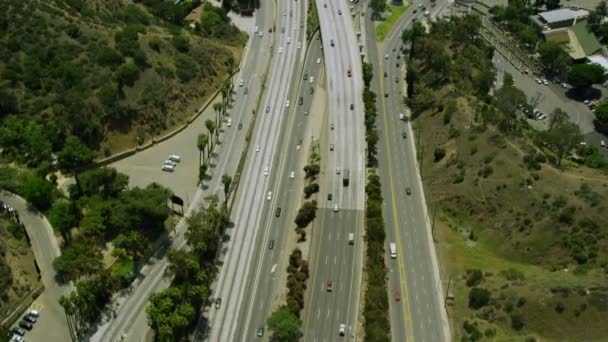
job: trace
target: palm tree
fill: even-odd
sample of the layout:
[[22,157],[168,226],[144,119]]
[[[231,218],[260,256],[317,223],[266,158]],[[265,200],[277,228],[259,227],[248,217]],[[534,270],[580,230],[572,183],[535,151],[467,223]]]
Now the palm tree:
[[[205,122],[205,125],[209,132],[209,136],[212,137],[216,128],[214,123],[211,119],[207,119]],[[210,146],[208,150],[208,159],[210,158],[210,154],[212,151],[214,146],[213,139],[210,139]]]
[[228,201],[231,189],[230,188],[232,181],[232,177],[226,174],[224,174],[221,180],[224,186],[225,202],[227,205],[227,201]]
[[[215,103],[212,105],[216,115],[215,118],[215,126],[218,127],[219,127],[220,119],[220,114],[223,110],[223,104],[221,103]],[[223,100],[222,101],[223,103]]]
[[233,56],[230,56],[227,61],[227,70],[230,77],[230,83],[232,86],[233,82],[233,76],[236,70],[236,64]]
[[201,164],[201,154],[203,158],[203,164],[204,162],[204,152],[205,148],[208,144],[209,141],[209,137],[204,133],[199,133],[198,137],[197,138],[197,146],[199,150],[199,168]]
[[208,169],[208,166],[205,164],[201,164],[199,168],[199,183],[203,183],[202,182],[205,176]]

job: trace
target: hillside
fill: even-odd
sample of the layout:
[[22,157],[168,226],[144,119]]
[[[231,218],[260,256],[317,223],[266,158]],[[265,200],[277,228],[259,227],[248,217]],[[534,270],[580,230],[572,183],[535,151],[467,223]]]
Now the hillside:
[[[411,105],[415,115],[414,125],[428,205],[435,220],[435,234],[444,284],[454,296],[454,305],[448,308],[454,340],[519,341],[583,341],[600,340],[608,335],[608,326],[602,323],[608,309],[608,290],[606,279],[608,271],[608,218],[607,214],[608,180],[605,170],[588,168],[571,160],[568,156],[573,149],[583,156],[577,140],[567,149],[562,163],[553,139],[553,132],[565,127],[570,128],[568,121],[556,122],[553,129],[546,132],[534,132],[515,112],[516,103],[511,100],[527,98],[505,76],[504,86],[487,96],[495,75],[491,61],[493,50],[485,45],[476,32],[479,26],[473,17],[448,22],[441,22],[433,26],[429,35],[419,26],[406,33],[406,40],[413,41],[409,78],[413,88]],[[577,138],[575,132],[566,132],[560,139]]]
[[51,152],[60,150],[67,136],[74,135],[102,156],[143,142],[184,122],[225,80],[229,71],[236,69],[246,36],[235,28],[222,10],[204,5],[199,26],[192,28],[184,18],[195,8],[200,6],[200,0],[187,1],[180,4],[157,0],[148,0],[138,3],[128,0],[24,0],[7,0],[0,2],[0,12],[6,14],[0,18],[0,116],[2,120],[0,142],[4,156],[35,166],[50,160]]

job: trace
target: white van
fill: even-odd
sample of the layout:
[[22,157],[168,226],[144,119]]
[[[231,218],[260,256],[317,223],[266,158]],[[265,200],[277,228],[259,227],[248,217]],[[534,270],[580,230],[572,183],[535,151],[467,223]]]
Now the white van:
[[350,245],[354,245],[354,233],[349,233],[348,237],[349,243]]
[[392,241],[389,245],[390,251],[390,257],[393,259],[397,258],[397,251],[396,244],[393,242]]

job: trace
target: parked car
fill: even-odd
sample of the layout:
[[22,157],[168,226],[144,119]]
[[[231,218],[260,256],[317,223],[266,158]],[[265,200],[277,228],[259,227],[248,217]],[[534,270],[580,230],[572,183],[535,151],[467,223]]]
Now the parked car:
[[33,328],[33,324],[29,322],[25,321],[21,321],[20,323],[19,321],[19,327],[20,327],[27,330],[32,330]]

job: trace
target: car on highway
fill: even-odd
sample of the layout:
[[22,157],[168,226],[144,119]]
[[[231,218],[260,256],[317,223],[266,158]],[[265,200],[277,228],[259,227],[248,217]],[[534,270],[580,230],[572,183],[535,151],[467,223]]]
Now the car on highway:
[[232,125],[232,120],[233,119],[229,118],[227,120],[227,127],[231,127]]
[[333,288],[333,284],[332,280],[327,280],[326,285],[327,292],[332,292]]
[[331,201],[333,197],[331,193],[328,193],[327,199]]
[[395,290],[395,301],[400,301],[401,297],[400,296],[400,292],[397,290]]
[[222,298],[217,298],[215,302],[215,308],[218,309],[221,307],[222,300],[220,299]]
[[293,179],[295,176],[295,172],[293,171],[291,171],[290,175],[290,179],[291,177]]
[[271,107],[267,105],[265,110],[267,114],[268,113],[269,113],[271,108],[269,108]]
[[278,207],[275,212],[275,216],[278,217],[280,217],[281,211],[281,209],[282,208]]
[[244,89],[244,93],[245,95],[248,94],[248,87],[245,87]]
[[300,42],[298,42],[297,47],[299,49],[301,49],[302,45],[302,43]]
[[259,327],[257,331],[257,337],[263,337],[264,333],[264,327],[262,326],[263,327]]
[[388,97],[389,95],[390,94],[386,91],[384,94],[384,97]]
[[255,26],[253,32],[253,33],[257,33],[258,31],[258,26]]
[[259,145],[256,145],[255,151],[258,152],[260,151],[260,149]]
[[298,104],[301,105],[303,104],[303,98],[301,95],[298,100]]
[[26,332],[23,328],[18,327],[14,327],[11,331],[16,335],[20,336],[24,336]]
[[428,10],[424,12],[424,14],[425,16],[429,16],[430,14],[430,13]]
[[350,106],[350,110],[354,110],[354,104],[351,103]]
[[290,37],[287,37],[286,40],[287,44],[290,44],[291,40],[290,42]]
[[333,210],[334,212],[338,212],[339,210],[338,204],[335,204]]
[[406,187],[406,193],[407,195],[411,195],[411,191],[410,187]]
[[304,80],[306,81],[308,79],[308,75],[306,72],[303,77]]
[[330,130],[334,130],[334,125],[332,122],[330,125]]
[[244,84],[244,80],[242,79],[240,79],[239,84],[239,85],[241,88]]
[[331,47],[334,47],[335,46],[333,38],[332,40],[331,38],[330,43]]
[[352,72],[350,68],[347,70],[347,77],[351,77],[352,76]]
[[169,172],[174,172],[175,170],[175,166],[167,164],[164,164],[161,169],[162,171]]
[[341,9],[338,9],[338,14],[341,15],[342,13]]
[[268,249],[272,250],[274,246],[274,239],[272,240],[270,240],[268,245]]
[[387,77],[388,75],[386,71],[384,71],[384,77]]
[[312,95],[314,92],[314,88],[312,87],[309,88],[309,93]]
[[314,78],[312,75],[309,79],[309,82],[312,83],[314,82]]
[[327,8],[327,3],[324,3],[324,8]]
[[259,37],[263,37],[263,31],[259,31]]
[[321,58],[320,57],[318,58],[317,59],[316,63],[319,64],[321,63]]
[[417,12],[417,10],[415,9],[413,9],[413,14],[416,14]]
[[267,194],[267,200],[271,200],[272,198],[272,193],[270,190]]
[[282,47],[279,47],[278,52],[280,54],[282,54],[283,50]]
[[384,56],[387,61],[389,58],[389,54],[385,54],[385,56]]
[[334,149],[334,144],[330,144],[330,151],[333,151]]
[[400,82],[399,81],[399,77],[398,76],[394,76],[396,77],[394,78],[396,83]]
[[341,170],[338,166],[336,169],[336,174],[341,174]]
[[290,105],[290,101],[288,100],[287,99],[285,106],[288,108]]
[[339,335],[341,336],[345,336],[346,327],[345,324],[340,324],[339,329]]
[[400,120],[404,120],[405,118],[405,117],[404,113],[399,113],[399,118]]
[[407,138],[407,133],[408,132],[404,131],[402,133],[402,138],[405,139]]
[[264,176],[268,176],[269,171],[269,167],[267,165],[264,169]]

